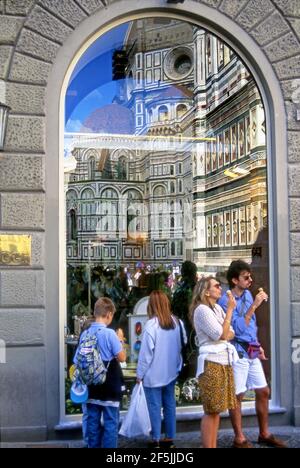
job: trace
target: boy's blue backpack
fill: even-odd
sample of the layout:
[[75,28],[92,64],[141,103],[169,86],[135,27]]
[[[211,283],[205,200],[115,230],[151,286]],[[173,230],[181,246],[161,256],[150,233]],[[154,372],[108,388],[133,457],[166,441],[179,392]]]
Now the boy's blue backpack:
[[76,367],[75,375],[75,379],[80,380],[88,386],[91,385],[100,385],[105,383],[108,369],[104,364],[101,357],[98,345],[97,333],[93,332],[91,333],[88,328],[83,334],[74,359]]

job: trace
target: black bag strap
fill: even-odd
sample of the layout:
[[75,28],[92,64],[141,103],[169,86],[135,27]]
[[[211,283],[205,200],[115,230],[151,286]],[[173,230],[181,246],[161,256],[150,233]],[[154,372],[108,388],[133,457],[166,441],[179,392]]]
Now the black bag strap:
[[183,350],[184,344],[185,346],[184,339],[182,325],[180,319],[178,319],[178,322],[180,330],[181,346]]
[[242,341],[236,338],[234,338],[234,342],[235,342],[241,346],[247,354],[247,352],[249,347],[249,343],[244,341]]

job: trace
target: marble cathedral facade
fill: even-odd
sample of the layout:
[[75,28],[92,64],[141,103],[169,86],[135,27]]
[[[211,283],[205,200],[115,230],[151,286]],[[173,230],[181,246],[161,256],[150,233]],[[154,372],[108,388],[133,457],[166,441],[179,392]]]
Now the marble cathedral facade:
[[[258,236],[267,223],[266,146],[264,109],[255,83],[244,65],[223,42],[205,31],[188,24],[171,20],[161,24],[156,18],[133,22],[127,33],[124,43],[127,58],[126,77],[119,85],[118,99],[111,105],[99,111],[97,117],[99,124],[95,131],[94,144],[83,137],[72,153],[78,163],[74,171],[66,175],[67,261],[75,265],[89,261],[106,265],[131,264],[141,261],[147,264],[179,264],[186,259],[195,261],[201,271],[213,272],[225,269],[232,259],[241,258],[250,261],[255,253]],[[117,129],[114,135],[108,125],[102,123],[108,114]],[[118,120],[123,129],[118,133]]]

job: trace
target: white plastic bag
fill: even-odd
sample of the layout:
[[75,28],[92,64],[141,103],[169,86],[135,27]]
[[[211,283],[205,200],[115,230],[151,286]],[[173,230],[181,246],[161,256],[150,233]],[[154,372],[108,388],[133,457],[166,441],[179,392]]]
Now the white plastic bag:
[[129,408],[127,414],[126,414],[120,429],[119,434],[128,438],[144,435],[144,436],[148,436],[151,430],[151,425],[149,413],[146,399],[142,383],[135,386],[133,391]]

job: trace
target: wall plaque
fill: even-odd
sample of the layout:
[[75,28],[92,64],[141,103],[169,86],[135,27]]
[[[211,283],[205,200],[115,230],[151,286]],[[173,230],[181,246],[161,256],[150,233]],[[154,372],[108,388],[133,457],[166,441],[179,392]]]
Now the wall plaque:
[[0,234],[0,266],[31,266],[31,235],[4,235]]

